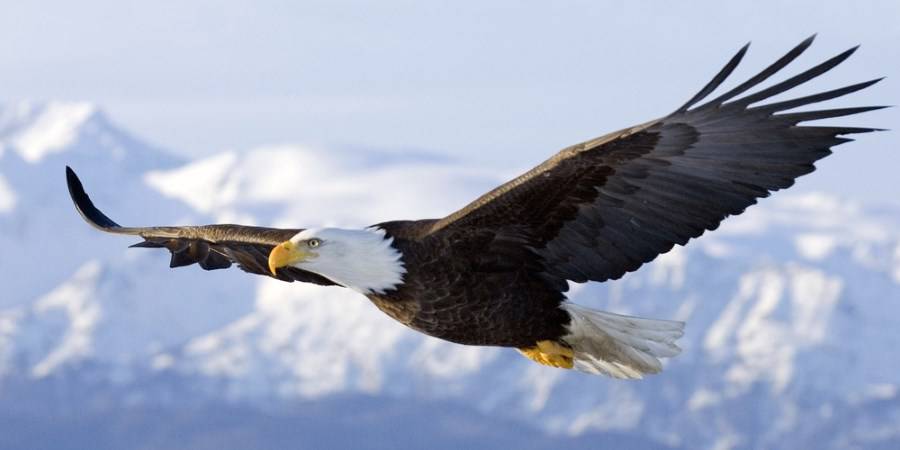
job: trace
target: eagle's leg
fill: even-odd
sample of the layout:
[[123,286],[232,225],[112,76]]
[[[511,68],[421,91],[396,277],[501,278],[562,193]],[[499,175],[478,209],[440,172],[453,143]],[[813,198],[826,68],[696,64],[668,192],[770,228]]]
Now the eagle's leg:
[[535,346],[517,349],[520,353],[538,363],[553,367],[569,369],[573,368],[574,363],[573,361],[574,353],[572,349],[566,345],[555,341],[547,340],[537,341]]

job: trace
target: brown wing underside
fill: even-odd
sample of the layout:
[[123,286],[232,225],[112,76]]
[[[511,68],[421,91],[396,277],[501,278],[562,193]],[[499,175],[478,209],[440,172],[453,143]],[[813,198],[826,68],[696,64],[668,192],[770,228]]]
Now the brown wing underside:
[[674,247],[717,227],[727,216],[737,214],[771,192],[791,186],[797,177],[813,171],[815,161],[830,154],[830,148],[850,140],[839,135],[875,131],[871,128],[799,126],[799,122],[844,116],[880,108],[866,107],[783,113],[790,109],[842,96],[875,84],[874,80],[796,99],[750,107],[827,72],[851,55],[855,47],[787,80],[741,98],[737,97],[769,78],[801,54],[813,41],[809,38],[751,79],[707,103],[695,107],[730,75],[747,50],[746,46],[686,105],[664,118],[569,147],[532,170],[486,194],[469,205],[434,224],[431,233],[470,228],[513,228],[526,237],[543,264],[546,276],[564,290],[566,281],[601,281],[618,278]]
[[[205,270],[225,269],[236,263],[245,272],[273,277],[267,266],[268,256],[274,246],[289,239],[302,230],[298,229],[282,229],[225,224],[196,226],[148,227],[121,227],[96,208],[84,190],[82,183],[71,169],[67,167],[66,172],[69,191],[78,212],[92,226],[102,231],[113,233],[140,236],[145,240],[131,247],[156,248],[165,248],[171,252],[170,268],[197,264]],[[334,285],[331,281],[317,274],[290,267],[278,269],[276,278],[283,281],[299,281],[325,285]]]

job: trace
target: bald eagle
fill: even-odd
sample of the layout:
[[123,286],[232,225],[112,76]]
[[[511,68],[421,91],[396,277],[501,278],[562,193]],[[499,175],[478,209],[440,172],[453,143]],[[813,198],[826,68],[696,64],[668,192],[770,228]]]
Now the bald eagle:
[[854,47],[808,70],[752,94],[742,95],[784,68],[812,44],[812,36],[747,81],[702,104],[736,68],[750,45],[743,46],[701,91],[669,115],[563,149],[537,167],[479,197],[464,208],[439,219],[389,221],[361,229],[318,228],[282,229],[224,224],[199,226],[121,227],[94,206],[74,172],[67,167],[68,189],[79,213],[91,225],[105,232],[138,236],[144,239],[132,247],[164,248],[171,252],[171,267],[197,264],[205,270],[224,269],[236,263],[244,271],[285,281],[341,286],[361,293],[392,318],[417,331],[460,344],[511,347],[540,364],[621,378],[637,378],[662,371],[661,358],[676,356],[681,351],[675,342],[683,333],[683,322],[633,317],[585,308],[567,301],[568,282],[606,281],[620,278],[671,249],[716,228],[727,216],[739,214],[768,193],[791,186],[797,177],[814,171],[814,162],[830,154],[830,147],[852,140],[842,135],[876,131],[872,128],[797,125],[802,122],[850,115],[881,108],[877,106],[791,112],[787,110],[843,96],[875,84],[879,79],[775,103],[769,100],[834,68],[856,51]]

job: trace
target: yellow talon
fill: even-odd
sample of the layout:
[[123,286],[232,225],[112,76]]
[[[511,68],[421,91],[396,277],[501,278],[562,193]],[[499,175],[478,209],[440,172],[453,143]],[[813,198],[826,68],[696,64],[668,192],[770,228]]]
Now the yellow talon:
[[571,369],[574,365],[573,357],[574,353],[571,348],[558,342],[549,340],[538,341],[534,347],[520,348],[516,349],[525,356],[540,364],[560,368]]

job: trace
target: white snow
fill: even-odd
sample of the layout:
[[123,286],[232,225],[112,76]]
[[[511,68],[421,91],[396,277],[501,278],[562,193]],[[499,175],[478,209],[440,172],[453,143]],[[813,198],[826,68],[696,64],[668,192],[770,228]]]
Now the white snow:
[[842,280],[818,270],[799,267],[790,267],[791,276],[790,290],[792,325],[791,329],[792,337],[791,341],[807,345],[813,345],[823,342],[828,331],[829,321],[840,298],[844,284]]
[[688,401],[688,408],[692,411],[696,411],[717,405],[721,400],[721,396],[719,393],[703,388],[701,388],[693,393]]
[[900,243],[899,241],[895,248],[893,258],[893,267],[891,271],[894,281],[900,284]]
[[720,360],[733,353],[734,359],[727,371],[726,379],[740,389],[745,389],[760,379],[771,380],[774,390],[784,390],[794,378],[796,357],[807,349],[821,343],[825,340],[832,314],[841,294],[842,281],[817,270],[796,265],[788,265],[777,269],[764,269],[742,276],[738,293],[728,304],[724,311],[709,329],[704,341],[705,349]]
[[146,182],[163,194],[183,201],[199,212],[210,214],[217,213],[218,209],[226,208],[238,195],[239,186],[229,178],[237,161],[237,155],[232,152],[226,152],[171,171],[164,172],[154,171],[148,172],[145,176]]
[[893,384],[879,384],[870,386],[867,393],[869,397],[874,399],[883,400],[891,399],[896,397],[900,391],[900,386]]
[[823,233],[805,233],[797,236],[795,242],[799,253],[804,257],[811,260],[820,260],[826,257],[833,251],[837,244],[837,236]]
[[650,281],[656,284],[665,284],[674,289],[679,289],[683,287],[685,282],[685,272],[687,264],[687,255],[683,246],[677,246],[668,252],[659,256],[654,265],[648,268],[650,272]]
[[278,205],[276,214],[268,213],[266,219],[280,225],[312,227],[327,226],[360,227],[387,220],[402,218],[442,217],[456,208],[461,208],[478,193],[501,181],[494,175],[481,170],[458,167],[441,162],[416,161],[383,166],[361,163],[357,155],[344,152],[326,151],[300,146],[263,147],[240,155],[230,152],[200,160],[175,170],[149,173],[146,178],[148,183],[168,196],[182,200],[199,211],[213,215],[217,221],[233,221],[237,216],[246,222],[259,219],[243,212],[255,210],[264,205]]
[[11,311],[0,311],[0,377],[2,377],[14,369],[12,359],[16,350],[16,336],[21,318],[21,312],[13,310]]
[[0,172],[0,214],[9,213],[15,208],[17,200],[15,192],[4,176]]
[[[255,311],[219,331],[194,339],[186,348],[192,358],[186,361],[207,375],[240,379],[262,368],[280,374],[282,378],[274,382],[278,391],[288,395],[319,396],[345,389],[354,384],[366,391],[378,391],[382,386],[382,358],[394,348],[404,329],[380,314],[364,297],[345,289],[266,282],[260,284]],[[242,397],[254,394],[237,387],[233,394]],[[361,372],[360,380],[350,379],[350,370]],[[256,383],[250,383],[249,389],[255,389]]]
[[92,352],[93,333],[101,315],[101,308],[92,300],[97,281],[101,273],[100,262],[90,261],[77,271],[71,280],[50,292],[47,296],[37,300],[35,310],[38,314],[47,315],[52,312],[59,311],[63,314],[67,329],[53,350],[34,366],[31,371],[34,376],[40,378],[48,375],[55,369],[65,363],[90,356]]
[[165,370],[170,368],[174,365],[176,360],[172,355],[163,353],[153,357],[151,363],[151,367],[156,370]]
[[30,124],[31,125],[18,131],[11,141],[16,150],[25,161],[32,163],[38,162],[49,154],[61,151],[76,139],[81,127],[96,110],[92,104],[86,103],[66,103],[58,102],[48,104]]
[[553,396],[556,386],[564,376],[565,372],[557,370],[553,370],[539,365],[533,365],[526,368],[521,381],[531,396],[527,403],[527,410],[537,413],[541,411],[553,403]]
[[632,389],[625,387],[613,391],[612,397],[602,404],[594,407],[574,417],[566,430],[571,435],[578,435],[588,431],[626,430],[633,429],[639,424],[645,409],[644,401],[638,397]]

